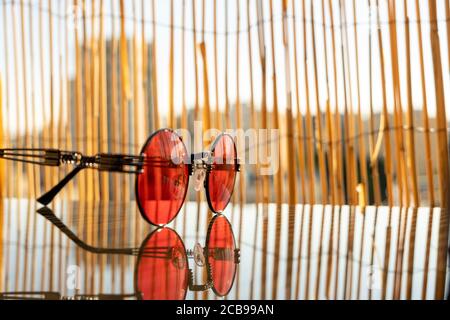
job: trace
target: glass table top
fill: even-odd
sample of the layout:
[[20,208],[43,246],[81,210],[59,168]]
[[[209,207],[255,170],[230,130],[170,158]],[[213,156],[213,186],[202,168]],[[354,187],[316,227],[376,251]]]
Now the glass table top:
[[[59,200],[47,208],[30,199],[3,199],[0,210],[2,222],[0,230],[0,298],[9,299],[247,299],[433,299],[437,276],[438,233],[440,209],[421,208],[416,211],[402,208],[370,207],[365,208],[299,205],[295,206],[268,204],[230,205],[222,215],[211,215],[206,203],[187,202],[174,221],[164,228],[157,228],[148,224],[140,215],[135,202],[80,202],[69,200]],[[413,224],[420,227],[411,232]]]

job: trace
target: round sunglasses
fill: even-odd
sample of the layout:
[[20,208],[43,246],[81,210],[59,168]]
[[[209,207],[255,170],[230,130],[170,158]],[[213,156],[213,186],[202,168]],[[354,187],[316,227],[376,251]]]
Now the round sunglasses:
[[204,185],[207,200],[210,210],[215,213],[222,213],[230,202],[233,192],[237,173],[240,169],[235,142],[232,136],[226,133],[220,134],[213,143],[210,151],[193,154],[189,154],[181,136],[171,129],[160,129],[152,134],[144,144],[139,155],[108,154],[103,153],[92,156],[85,156],[78,152],[53,149],[0,149],[0,158],[47,166],[59,166],[63,164],[72,164],[76,167],[53,188],[36,200],[43,205],[48,205],[64,187],[72,179],[83,169],[92,168],[102,171],[136,174],[135,190],[137,203],[141,214],[146,221],[153,225],[160,226],[168,224],[178,215],[186,199],[190,176],[194,176],[194,187],[198,192]]

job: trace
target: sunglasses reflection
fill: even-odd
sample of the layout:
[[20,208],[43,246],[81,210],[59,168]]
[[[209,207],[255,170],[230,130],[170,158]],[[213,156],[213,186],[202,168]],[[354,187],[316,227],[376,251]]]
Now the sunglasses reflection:
[[[134,292],[123,294],[82,294],[78,288],[73,295],[65,295],[57,291],[26,291],[0,292],[0,300],[144,300],[181,300],[186,299],[188,291],[199,292],[206,292],[210,290],[218,297],[224,297],[229,293],[233,286],[238,265],[240,264],[240,249],[236,247],[235,237],[230,223],[226,217],[220,214],[214,216],[209,222],[204,247],[199,243],[195,244],[192,249],[186,247],[182,238],[174,229],[166,227],[152,228],[139,247],[112,248],[92,246],[81,239],[65,224],[61,221],[49,207],[42,207],[36,211],[69,239],[79,248],[89,253],[99,255],[114,255],[135,257],[133,280]],[[199,276],[197,271],[201,271]]]

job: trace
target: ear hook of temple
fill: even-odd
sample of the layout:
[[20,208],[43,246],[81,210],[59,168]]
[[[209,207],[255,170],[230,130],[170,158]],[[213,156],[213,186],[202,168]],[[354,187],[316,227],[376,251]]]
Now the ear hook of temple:
[[7,160],[16,161],[20,162],[40,165],[51,166],[59,166],[69,153],[55,149],[44,149],[22,148],[8,148],[6,149],[0,149],[0,158]]
[[[61,162],[68,163],[75,163],[76,165],[74,169],[63,179],[49,191],[36,200],[43,205],[48,205],[69,181],[73,179],[82,169],[89,168],[95,168],[101,171],[129,173],[140,173],[139,168],[142,167],[142,157],[139,157],[127,155],[121,155],[99,154],[93,157],[88,157],[78,153],[67,153],[69,154],[61,153]],[[136,167],[139,169],[127,169],[130,168]]]

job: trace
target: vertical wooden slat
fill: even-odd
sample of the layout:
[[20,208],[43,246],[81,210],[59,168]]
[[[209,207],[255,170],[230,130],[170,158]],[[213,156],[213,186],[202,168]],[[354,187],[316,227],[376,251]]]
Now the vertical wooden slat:
[[[214,20],[213,25],[214,30],[213,28],[214,33],[213,37],[214,45],[214,60],[215,88],[215,120],[214,124],[216,129],[219,130],[221,127],[220,122],[221,124],[221,120],[219,108],[219,85],[218,66],[218,62],[217,39],[217,1],[213,1],[213,12],[214,10],[213,17]],[[184,49],[183,51],[183,60],[184,58]],[[184,28],[183,31],[184,33]],[[251,69],[251,64],[250,67]]]
[[[309,93],[308,65],[307,38],[307,32],[306,11],[305,0],[303,0],[302,3],[303,25],[303,38],[304,60],[304,77],[306,92],[305,90],[306,108],[306,126],[307,148],[307,160],[309,172],[309,178],[310,192],[309,205],[315,205],[315,177],[314,154],[315,153],[313,139],[314,134],[313,129],[313,123],[310,104]],[[305,286],[305,298],[309,299],[310,276],[309,278],[311,267],[311,241],[312,219],[312,210],[309,210],[308,229],[307,255],[308,257],[306,274],[307,274]]]
[[[277,83],[276,64],[275,47],[274,24],[273,4],[273,0],[270,0],[270,18],[271,16],[270,25],[271,35],[272,67],[273,65],[272,72],[273,107],[272,120],[272,128],[278,130],[280,125],[278,106],[278,96],[277,92],[278,88]],[[279,257],[279,251],[281,243],[281,216],[279,216],[277,211],[275,222],[275,255],[273,273],[272,299],[276,298],[278,287]],[[283,165],[281,161],[274,178],[274,189],[276,201],[279,207],[283,200],[282,188],[283,178]],[[271,141],[271,143],[277,143],[278,149],[278,154],[281,154],[281,139],[277,139],[276,141]]]
[[[75,83],[74,102],[75,112],[74,122],[75,128],[75,138],[74,142],[75,147],[79,150],[83,150],[83,143],[80,137],[83,132],[81,128],[82,124],[81,120],[83,116],[82,99],[83,92],[82,91],[82,80],[81,51],[79,39],[78,16],[78,0],[73,0],[74,12],[74,34],[75,66],[76,70],[75,75]],[[84,179],[79,179],[78,186],[78,194],[79,196],[85,192],[85,188]],[[76,252],[75,264],[79,265],[80,261],[80,251],[77,247]],[[78,234],[81,234],[81,227],[79,222],[77,225],[77,230]],[[78,214],[78,221],[82,221],[81,220]]]
[[425,146],[426,167],[429,196],[429,220],[428,224],[424,264],[424,274],[422,286],[422,293],[421,298],[426,299],[428,283],[428,275],[431,243],[432,229],[434,217],[433,210],[435,204],[434,181],[434,177],[433,164],[431,152],[431,145],[430,128],[428,110],[427,95],[425,75],[424,56],[421,22],[421,17],[419,0],[415,0],[415,4],[417,21],[417,29],[419,48],[420,66],[421,78],[422,100],[423,121]]
[[[200,50],[203,63],[203,78],[204,94],[203,119],[203,127],[204,131],[209,130],[211,127],[210,106],[209,87],[208,68],[207,57],[206,46],[205,42],[201,42],[203,43],[200,43]],[[203,142],[208,144],[211,142],[209,141],[205,141]]]
[[[17,105],[16,112],[16,121],[19,122],[20,105],[19,78],[19,57],[20,55],[17,43],[17,30],[16,7],[14,1],[11,4],[12,25],[13,45],[14,69],[14,77],[15,97]],[[25,166],[20,163],[17,163],[16,170],[16,181],[17,181],[15,193],[16,197],[19,198],[23,197],[22,178],[23,169]],[[18,125],[16,130],[15,135],[16,140],[15,145],[21,147],[24,143],[22,140],[20,130]],[[20,245],[18,244],[16,254],[16,265],[20,265],[21,257],[21,250]],[[16,290],[20,290],[18,286],[19,282],[19,273],[15,272],[14,287]],[[18,243],[20,243],[21,239],[21,230],[19,227],[17,235]],[[17,214],[17,225],[22,226],[21,221],[21,215]],[[17,207],[17,212],[20,212],[20,200]]]
[[329,238],[327,259],[326,274],[325,294],[329,299],[329,294],[332,272],[332,262],[334,241],[333,237],[334,233],[335,214],[334,207],[336,204],[337,194],[337,190],[334,171],[335,173],[334,149],[335,147],[333,142],[334,136],[334,131],[332,117],[330,95],[330,89],[328,69],[328,59],[327,36],[325,5],[325,1],[322,0],[322,23],[324,27],[323,30],[323,37],[325,61],[325,70],[327,94],[326,113],[326,124],[328,136],[328,171],[329,183],[331,191],[331,204],[333,207],[331,214],[331,219],[329,231]]
[[[122,146],[121,151],[126,154],[129,152],[129,137],[127,128],[129,127],[128,119],[130,95],[129,73],[128,60],[128,47],[125,26],[125,5],[124,0],[120,0],[119,6],[120,12],[120,66],[121,92],[121,123],[120,123],[122,134],[121,140]],[[124,176],[122,179],[122,194],[121,203],[124,207],[129,197],[129,182],[128,177]],[[123,219],[120,238],[123,242],[127,238],[129,225],[127,219]],[[120,287],[123,292],[125,285],[125,280],[124,273],[121,273]],[[123,271],[126,264],[126,258],[122,256],[121,263],[121,267]]]
[[[240,49],[240,44],[241,40],[240,37],[241,29],[240,4],[239,6],[240,1],[238,0],[236,2],[237,23],[236,46],[236,104],[235,108],[236,112],[236,130],[243,130],[242,115],[241,99],[240,88],[241,83],[240,80],[240,58],[241,54]],[[242,235],[243,229],[242,225],[244,210],[243,206],[246,202],[246,197],[245,180],[246,174],[245,165],[238,178],[239,182],[239,219],[238,242],[239,247],[242,247]],[[238,158],[245,158],[245,154],[242,154],[242,146],[244,143],[239,136],[236,139],[238,155],[237,154]],[[239,269],[237,274],[236,293],[236,299],[240,299],[240,274]]]
[[156,36],[157,32],[156,27],[156,11],[155,4],[156,0],[152,0],[152,23],[153,29],[152,52],[152,87],[153,109],[153,119],[154,125],[153,129],[156,130],[160,128],[159,114],[158,95],[158,80],[157,51],[157,40]]
[[[3,121],[0,121],[2,127],[5,131],[0,145],[5,147],[10,145],[10,116],[9,95],[11,94],[9,81],[11,79],[9,71],[9,60],[10,62],[8,46],[7,9],[5,1],[2,2],[3,8],[3,23],[2,25],[4,33],[4,38],[3,36],[5,50],[4,51],[4,61],[5,63],[4,78],[0,78],[0,82],[4,81],[4,89],[0,83],[0,90],[2,90],[2,103],[5,108],[0,108],[2,115],[2,119],[6,119],[5,126],[3,127]],[[6,222],[4,217],[2,223],[2,239],[10,239],[11,211],[10,204],[8,210],[2,211],[2,217],[6,216]],[[4,188],[3,190],[2,197],[5,196],[9,199],[14,191],[14,179],[10,179],[8,175],[4,175],[2,180]],[[10,251],[9,246],[2,246],[2,262],[4,275],[9,271]],[[2,161],[3,169],[5,172],[9,172],[14,169],[14,166]],[[8,290],[8,282],[5,280],[2,286],[2,290]],[[3,275],[0,275],[2,280],[3,282]]]
[[[67,150],[73,150],[71,141],[72,137],[72,98],[73,94],[72,85],[72,81],[69,77],[69,25],[71,26],[75,25],[75,21],[69,21],[69,15],[67,14],[64,18],[64,32],[63,34],[65,50],[65,58],[64,65],[66,94],[65,97],[65,113],[63,117],[65,116],[65,138],[62,146]],[[70,249],[70,240],[66,238],[64,249],[66,254],[65,257],[65,271],[69,264],[70,255],[68,253]],[[74,192],[73,184],[69,184],[67,187],[66,200],[68,202]],[[66,207],[67,209],[67,221],[72,223],[72,207],[69,203]],[[64,12],[69,13],[68,8],[73,6],[67,0],[64,4]],[[59,125],[63,128],[63,123]],[[37,227],[37,223],[35,221],[35,227]],[[35,266],[35,262],[33,259],[33,263]],[[65,276],[65,272],[61,273]],[[34,290],[32,286],[31,290]]]
[[142,76],[141,83],[142,97],[143,101],[142,102],[144,111],[143,118],[143,127],[145,134],[149,134],[151,126],[149,123],[150,115],[148,100],[150,94],[147,89],[149,80],[148,73],[148,46],[146,36],[146,14],[147,10],[145,4],[148,1],[141,0],[141,44],[142,66],[141,64]]
[[[4,195],[4,165],[3,160],[0,164],[0,290],[4,290],[4,261],[3,257],[4,255],[4,251],[3,246],[4,248],[3,238],[4,234],[3,230],[5,229],[4,220],[5,213],[3,205],[4,201],[3,199]],[[0,72],[0,146],[3,146],[3,138],[4,134],[3,129],[3,89],[2,72]],[[7,8],[3,5],[2,11]]]
[[[4,78],[3,100],[4,110],[2,108],[3,119],[6,119],[5,126],[3,127],[4,131],[4,135],[2,141],[2,147],[10,146],[10,111],[9,101],[10,91],[11,85],[10,85],[9,62],[10,60],[8,46],[8,36],[7,11],[6,0],[2,1],[3,11],[3,23],[2,25],[3,29],[4,51],[4,55],[5,69],[3,74]],[[14,179],[10,179],[10,175],[5,175],[3,182],[5,187],[3,195],[7,197],[11,197],[13,192],[14,186]],[[14,169],[13,168],[13,164],[10,165],[6,162],[3,163],[5,172],[9,172],[10,168]]]
[[[25,20],[24,5],[23,0],[20,3],[20,22],[22,50],[21,49],[22,68],[23,76],[21,90],[24,100],[24,121],[23,128],[25,128],[24,137],[24,146],[30,146],[31,134],[29,126],[28,108],[29,110],[28,92],[28,78],[27,49],[25,36],[26,32],[25,25]],[[24,259],[23,284],[22,289],[26,290],[28,279],[28,256],[29,238],[31,219],[31,215],[30,210],[27,210],[27,214],[25,228],[25,242]],[[26,197],[35,197],[33,175],[33,168],[31,164],[26,165],[28,185]]]
[[297,29],[296,12],[295,1],[291,1],[293,21],[292,25],[293,29],[294,61],[295,78],[296,94],[296,114],[297,142],[296,142],[298,153],[299,164],[298,164],[300,176],[301,194],[302,198],[301,202],[306,204],[306,182],[305,175],[303,171],[306,167],[304,149],[304,139],[303,116],[300,110],[300,97],[298,69],[297,41]]
[[[100,148],[99,152],[108,152],[108,104],[107,97],[108,93],[107,82],[106,45],[105,27],[104,23],[105,15],[105,7],[104,0],[101,0],[99,4],[100,17],[99,24],[99,45],[98,58],[100,70],[99,71],[99,89],[100,93],[99,102],[100,102],[99,109],[99,124],[100,128],[99,132]],[[101,174],[101,198],[105,201],[109,201],[109,193],[108,189],[109,181],[107,174]]]
[[309,194],[309,202],[311,205],[315,204],[315,171],[314,160],[313,127],[310,104],[309,91],[308,65],[307,38],[307,26],[306,17],[305,0],[303,0],[302,3],[303,25],[303,38],[304,60],[304,78],[306,90],[305,92],[306,106],[306,126],[307,148],[307,160],[309,172],[309,185],[311,186]]
[[[315,134],[316,132],[318,143],[317,141],[316,146],[318,157],[320,178],[321,182],[321,204],[327,204],[329,200],[328,195],[327,181],[325,159],[323,147],[322,122],[322,112],[320,106],[320,102],[319,77],[317,65],[316,39],[315,34],[315,23],[311,23],[311,30],[312,42],[313,54],[314,76],[315,89],[316,107],[316,127]],[[311,18],[314,22],[314,3],[315,2],[311,1]]]
[[[391,160],[392,159],[391,152],[391,142],[389,126],[389,115],[387,107],[386,88],[386,79],[384,53],[381,32],[380,9],[379,4],[379,0],[376,1],[377,13],[378,43],[380,63],[381,68],[380,70],[382,85],[382,93],[383,109],[381,118],[380,122],[380,132],[384,138],[385,154],[385,162],[387,185],[387,191],[388,203],[389,207],[392,207],[394,203],[393,194],[392,163]],[[376,159],[372,158],[372,166],[376,164]]]
[[300,177],[302,211],[301,209],[300,227],[298,251],[298,259],[296,272],[297,276],[295,285],[294,298],[298,299],[300,288],[302,269],[303,241],[303,234],[305,213],[304,206],[307,200],[306,187],[306,181],[304,172],[306,168],[304,149],[304,140],[303,115],[301,114],[300,107],[299,78],[297,47],[297,29],[296,12],[295,1],[291,1],[291,7],[293,19],[292,25],[293,31],[294,59],[294,63],[296,94],[296,130],[297,137],[296,145],[298,153],[298,170]]
[[[339,4],[341,51],[341,63],[343,78],[344,106],[344,131],[346,155],[345,156],[346,166],[346,198],[347,202],[350,206],[349,211],[349,223],[347,235],[347,246],[344,273],[343,295],[344,299],[349,299],[347,292],[347,288],[352,286],[352,263],[349,264],[349,260],[353,260],[353,241],[354,211],[356,188],[355,184],[356,178],[355,149],[353,139],[354,135],[352,93],[350,70],[348,31],[347,26],[344,33],[344,27],[347,23],[346,10],[344,2],[340,0]],[[349,82],[347,85],[347,75],[349,78]]]
[[[50,81],[49,85],[50,91],[50,117],[49,124],[50,138],[49,142],[52,148],[57,148],[56,132],[55,123],[55,114],[56,100],[55,102],[56,90],[55,85],[57,77],[56,76],[56,71],[54,67],[54,26],[53,17],[52,0],[48,0],[48,8],[49,30],[49,65]],[[52,226],[50,226],[50,252],[49,261],[50,265],[49,272],[50,279],[49,284],[49,290],[53,290],[55,285],[55,273],[54,269],[55,251],[55,228]],[[51,180],[53,186],[56,182],[56,176],[52,174]]]
[[[378,43],[380,61],[381,71],[380,69],[382,84],[383,112],[380,125],[380,131],[384,135],[385,143],[385,162],[387,183],[389,211],[388,224],[386,232],[386,245],[384,257],[384,264],[382,286],[382,299],[386,299],[386,283],[387,279],[390,253],[391,229],[391,222],[393,202],[392,180],[391,159],[391,144],[389,126],[389,115],[387,110],[385,69],[383,45],[382,41],[381,32],[380,9],[378,0],[376,1],[377,13]],[[371,162],[376,164],[376,159]]]
[[353,0],[352,4],[353,10],[353,25],[354,37],[356,60],[356,77],[358,105],[358,125],[359,129],[358,133],[359,137],[359,157],[362,182],[358,186],[360,193],[362,193],[362,203],[357,202],[361,209],[362,219],[362,228],[360,242],[361,243],[360,248],[359,260],[360,260],[356,287],[357,289],[357,299],[359,299],[361,276],[362,278],[362,264],[363,246],[365,231],[365,206],[368,201],[368,192],[365,192],[369,186],[366,158],[366,150],[364,136],[361,102],[360,81],[359,56],[359,52],[357,28],[356,0]]
[[327,37],[327,33],[325,9],[325,2],[326,1],[322,0],[321,5],[322,20],[323,30],[323,37],[325,69],[326,87],[327,91],[326,114],[326,120],[327,136],[328,140],[327,144],[329,149],[328,152],[328,173],[330,192],[330,202],[333,206],[336,202],[336,192],[335,177],[332,173],[334,169],[334,161],[333,156],[334,150],[334,146],[332,142],[333,138],[333,131],[332,118],[330,96],[330,89],[328,67],[328,56]]
[[356,184],[355,186],[356,176],[355,149],[354,142],[354,123],[352,95],[352,87],[350,71],[350,58],[349,51],[348,28],[344,28],[347,24],[346,6],[344,1],[340,0],[339,2],[341,51],[341,63],[343,78],[344,106],[344,135],[346,142],[345,144],[347,165],[345,166],[346,170],[346,198],[348,203],[352,205],[356,204],[355,198],[356,194]]
[[[199,85],[199,78],[197,50],[197,44],[196,9],[196,0],[192,0],[193,40],[194,67],[195,81],[195,96],[194,119],[196,121],[201,121],[202,117],[201,116],[200,109],[199,94],[200,90]],[[196,242],[198,239],[200,227],[201,205],[201,200],[202,194],[198,193],[196,195],[197,215],[196,226]],[[194,150],[198,150],[202,149],[202,137],[197,134],[194,137]],[[195,292],[195,299],[199,298],[198,297],[198,292]]]
[[396,6],[394,1],[388,0],[388,9],[389,21],[393,22],[389,24],[390,46],[391,68],[394,93],[394,109],[393,113],[394,115],[393,119],[395,128],[400,128],[395,130],[394,135],[396,143],[397,173],[397,180],[399,192],[399,199],[402,204],[408,206],[410,201],[408,191],[408,186],[405,162],[406,157],[403,136],[403,130],[399,129],[403,127],[402,115],[402,111],[399,69],[397,41],[397,33],[396,26],[394,22],[396,20]]
[[[141,133],[142,123],[141,119],[143,118],[142,113],[142,107],[140,79],[139,77],[140,73],[140,68],[142,68],[142,64],[140,64],[139,55],[141,52],[138,47],[137,24],[137,15],[136,0],[131,3],[132,9],[133,33],[131,38],[132,40],[132,77],[133,97],[132,101],[133,105],[133,131],[128,130],[128,134],[133,134],[133,141],[130,147],[130,152],[137,155],[140,151],[140,143],[142,143]],[[137,244],[139,237],[139,230],[141,219],[137,219],[137,215],[134,215],[135,220],[131,224],[134,235],[134,240]],[[132,200],[132,193],[130,189],[128,192],[128,200]]]
[[407,136],[407,166],[412,185],[411,189],[415,207],[420,207],[420,202],[417,178],[417,171],[415,153],[416,155],[414,132],[414,116],[412,94],[411,58],[411,50],[410,27],[410,20],[406,0],[404,0],[405,29],[406,53],[407,89],[407,100],[408,102],[406,118]]
[[407,84],[407,93],[408,101],[406,123],[408,129],[407,134],[407,162],[408,172],[410,173],[414,203],[414,207],[411,213],[411,217],[410,246],[410,250],[408,250],[408,267],[407,290],[407,299],[410,300],[412,296],[412,275],[414,259],[414,249],[413,245],[415,242],[415,230],[417,215],[416,208],[420,207],[420,202],[418,188],[415,152],[416,153],[415,147],[414,130],[414,116],[412,96],[411,64],[411,50],[410,27],[410,21],[408,11],[407,1],[404,0],[405,30],[406,52]]
[[[44,21],[43,14],[43,6],[44,0],[40,0],[39,5],[39,26],[38,30],[39,36],[39,40],[40,64],[40,70],[39,68],[41,87],[40,85],[41,99],[41,111],[43,116],[44,122],[44,127],[46,127],[45,121],[47,120],[47,116],[46,107],[47,107],[45,89],[47,83],[44,72],[45,63],[44,48],[43,44],[44,44],[43,36],[44,32],[43,25]],[[44,170],[44,184],[45,190],[49,190],[52,185],[51,183],[50,168],[46,167]],[[41,143],[40,147],[44,147],[48,146],[49,138],[48,134],[48,130],[43,130],[41,138]]]
[[288,259],[287,261],[285,299],[291,299],[292,272],[293,268],[294,244],[294,226],[296,198],[296,180],[295,159],[294,144],[295,146],[294,131],[294,123],[292,109],[292,97],[291,74],[290,72],[291,68],[289,42],[288,6],[287,0],[283,0],[282,4],[283,18],[283,36],[285,68],[285,83],[287,107],[286,108],[286,128],[287,132],[286,147],[287,153],[286,155],[289,160],[287,174],[288,172],[288,200],[289,210],[287,223],[289,228],[288,241]]
[[[371,0],[368,0],[369,16],[369,23],[370,27],[369,34],[369,50],[368,54],[369,60],[369,106],[370,113],[369,122],[369,133],[368,137],[370,154],[374,154],[375,150],[374,133],[375,135],[375,124],[373,102],[373,59],[372,55],[373,39],[373,31],[372,24],[373,19],[372,14],[373,12],[372,7]],[[372,177],[372,186],[374,198],[374,202],[376,206],[380,206],[382,201],[380,192],[381,192],[380,186],[378,164],[377,162],[371,162],[370,166]]]
[[[236,3],[237,23],[236,46],[236,104],[235,108],[236,112],[236,129],[243,129],[242,118],[242,111],[240,93],[240,31],[240,11],[239,0],[237,0]],[[245,167],[239,176],[239,201],[241,205],[245,202]],[[242,141],[238,141],[238,157],[241,158],[243,154],[240,154]]]
[[[334,173],[336,176],[336,201],[339,206],[344,205],[345,192],[343,184],[344,183],[343,170],[343,160],[341,142],[342,133],[341,132],[341,118],[338,90],[337,70],[338,66],[337,61],[337,50],[335,33],[335,29],[333,9],[333,4],[332,0],[329,0],[329,5],[331,25],[331,34],[333,54],[333,71],[335,115],[334,123],[335,129],[335,139],[331,142],[335,145],[333,157],[335,164]],[[336,298],[338,293],[339,273],[340,236],[341,224],[341,207],[338,208],[336,217],[337,223],[337,249],[334,288],[334,298]],[[331,296],[331,285],[329,285],[328,292],[328,296]],[[330,241],[334,241],[333,236]],[[333,261],[329,259],[329,264]]]
[[228,48],[229,38],[228,34],[229,30],[229,15],[228,11],[229,11],[228,5],[229,1],[224,1],[225,21],[225,35],[226,33],[225,40],[225,80],[224,78],[225,84],[225,128],[227,129],[231,129],[230,109],[229,94],[229,88],[228,71],[227,73],[228,67]]
[[[317,135],[317,140],[316,147],[318,155],[319,167],[319,171],[322,189],[321,196],[321,200],[323,207],[321,217],[321,224],[319,234],[319,246],[317,270],[316,277],[315,292],[314,296],[316,300],[319,298],[319,293],[322,259],[322,243],[324,233],[325,205],[329,203],[329,193],[326,172],[325,156],[323,148],[322,119],[322,112],[320,106],[320,102],[319,77],[317,65],[318,64],[317,55],[315,29],[315,23],[311,23],[311,28],[312,41],[314,70],[314,77],[316,101],[316,121],[317,127],[315,131]],[[311,18],[314,22],[314,2],[311,0]],[[325,41],[323,46],[326,46]]]
[[[108,143],[108,112],[107,89],[107,84],[106,45],[104,25],[105,9],[103,0],[100,1],[99,42],[99,53],[100,75],[99,79],[100,83],[100,116],[99,114],[100,122],[100,152],[109,152]],[[108,247],[109,212],[106,210],[108,202],[110,198],[109,189],[109,176],[105,173],[101,173],[101,200],[101,206],[103,210],[98,213],[102,215],[102,223],[103,227],[101,233],[102,238],[100,243],[104,247]],[[101,265],[102,271],[105,267],[107,262],[106,256],[102,256]],[[99,287],[100,292],[104,292],[104,284],[103,277],[101,277]]]
[[[58,114],[56,126],[57,136],[57,144],[60,149],[64,146],[63,134],[63,115],[64,117],[63,109],[65,102],[65,91],[66,91],[64,70],[63,57],[64,43],[63,39],[64,31],[63,25],[65,20],[61,18],[56,20],[57,36],[57,54],[59,62],[59,73],[58,77],[59,87],[59,93]],[[63,236],[61,232],[57,233],[58,270],[57,280],[59,285],[64,282],[65,271],[63,269],[63,251],[62,242]],[[63,9],[63,2],[58,2],[56,10],[57,16]],[[59,171],[58,174],[59,175],[58,180],[60,180],[64,173],[64,171]],[[64,205],[62,205],[62,219],[64,219]],[[66,199],[66,189],[61,195]],[[29,211],[33,214],[33,209],[31,206]],[[36,225],[36,216],[32,215],[35,217],[34,226]]]
[[[372,275],[374,273],[373,264],[374,266],[376,233],[378,220],[378,211],[381,204],[380,184],[379,179],[378,163],[376,161],[370,164],[372,179],[372,187],[374,198],[375,209],[371,239],[370,258],[370,271]],[[368,0],[369,18],[369,57],[369,108],[370,106],[369,128],[370,132],[369,137],[369,146],[370,154],[373,154],[375,146],[374,139],[375,128],[373,104],[373,94],[372,59],[372,37],[373,39],[372,16],[373,11],[372,8],[371,0]],[[373,291],[372,288],[369,288],[368,299],[371,300]]]
[[197,49],[197,40],[196,19],[196,8],[195,4],[196,0],[192,0],[192,8],[193,38],[194,62],[195,72],[194,70],[195,76],[195,102],[194,117],[197,122],[201,119],[200,116],[199,92],[200,88],[199,87],[198,68]]
[[[366,148],[364,139],[364,135],[362,113],[362,109],[360,83],[359,53],[358,37],[357,30],[357,19],[356,0],[353,0],[353,23],[354,39],[356,59],[356,79],[358,103],[358,108],[359,140],[359,158],[361,171],[362,181],[364,185],[364,190],[368,190],[369,184],[366,159]],[[364,192],[364,199],[365,203],[368,203],[368,192]]]
[[[268,229],[268,213],[267,215],[269,196],[269,185],[268,176],[264,175],[262,179],[262,192],[263,214],[263,232],[262,237],[263,241],[262,248],[263,255],[262,259],[261,276],[261,290],[260,299],[266,299],[267,269]],[[265,34],[263,24],[259,23],[258,27],[258,44],[261,69],[262,74],[261,81],[261,129],[268,129],[267,102],[266,83],[267,85],[266,57]],[[264,20],[263,1],[259,0],[257,2],[257,19],[261,23]],[[265,134],[262,143],[262,153],[267,155],[267,134]]]
[[449,70],[450,68],[450,1],[448,0],[446,0],[445,3],[446,20],[446,24],[447,42],[447,52],[448,62]]
[[[254,78],[253,69],[253,55],[251,27],[251,1],[247,0],[247,33],[248,55],[249,67],[250,89],[250,101],[251,123],[251,127],[256,130],[259,125],[259,118],[255,106]],[[255,148],[256,157],[255,172],[255,220],[254,229],[253,244],[256,245],[258,237],[258,232],[260,217],[259,202],[260,204],[261,183],[262,181],[259,175],[260,166],[259,165],[259,143],[256,143]],[[252,258],[252,268],[251,266],[252,274],[250,284],[250,299],[254,299],[254,285],[256,278],[256,250],[253,251]]]
[[[186,10],[186,0],[183,0],[182,5],[182,41],[181,46],[182,54],[181,69],[182,93],[182,104],[181,127],[182,129],[187,130],[188,128],[188,116],[187,112],[186,91],[185,87],[186,83],[186,57],[185,59],[186,51]],[[182,237],[185,237],[186,233],[187,219],[187,206],[184,204]],[[188,139],[188,137],[183,137],[184,139]]]
[[[400,83],[398,66],[397,33],[396,29],[390,23],[390,32],[392,69],[394,88],[394,122],[396,128],[403,128],[403,113],[400,94]],[[406,206],[410,205],[410,195],[406,170],[407,166],[411,173],[415,173],[415,167],[411,169],[411,162],[407,157],[404,146],[403,133],[401,129],[395,131],[395,135],[397,143],[398,172],[400,176],[399,182],[400,194],[404,193],[399,202]],[[404,237],[406,218],[407,210],[401,208],[397,234],[397,246],[395,262],[394,293],[394,299],[399,299],[401,294],[402,280],[403,245],[402,245]],[[396,17],[396,7],[393,1],[389,1],[388,9],[390,21],[395,21]],[[407,72],[410,61],[408,56],[409,46],[408,40],[409,36],[408,19],[406,16],[406,32]],[[410,129],[408,136],[406,147],[408,148],[411,143],[409,137],[413,137],[413,133]],[[412,99],[410,89],[408,87],[408,104]],[[408,85],[410,85],[410,73],[407,76]],[[413,121],[409,119],[409,114],[407,114],[407,121]],[[417,194],[412,193],[415,199]],[[417,199],[413,200],[417,205]],[[414,183],[414,174],[412,182]]]
[[174,90],[174,53],[175,55],[174,40],[174,0],[170,0],[170,36],[169,69],[169,106],[168,121],[168,125],[171,129],[175,127],[174,98],[175,93]]

